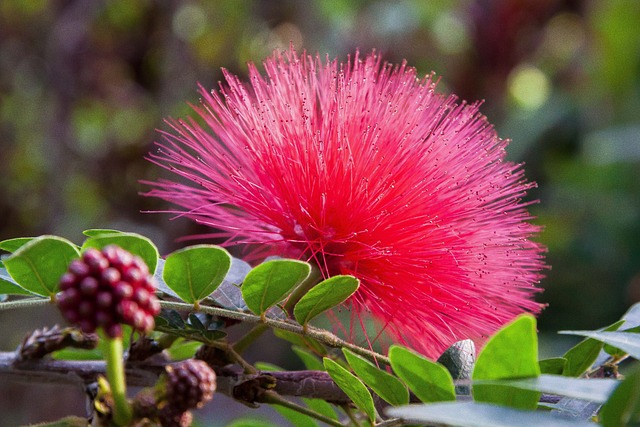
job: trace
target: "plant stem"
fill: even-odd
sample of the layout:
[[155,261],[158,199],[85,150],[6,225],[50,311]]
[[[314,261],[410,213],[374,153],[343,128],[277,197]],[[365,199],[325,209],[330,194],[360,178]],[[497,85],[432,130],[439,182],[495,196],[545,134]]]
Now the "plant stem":
[[268,326],[263,323],[255,326],[246,334],[233,345],[233,349],[239,354],[243,353],[251,344],[267,330],[268,330]]
[[343,427],[343,424],[338,421],[328,417],[308,408],[297,404],[284,398],[272,391],[266,391],[261,401],[264,403],[272,404],[276,404],[290,409],[316,419],[326,424],[337,427]]
[[116,338],[105,338],[105,354],[107,379],[109,383],[114,401],[113,414],[113,420],[116,425],[121,426],[129,426],[132,416],[132,410],[131,406],[127,400],[126,391],[126,384],[124,368],[123,351],[123,346],[122,337]]
[[232,359],[234,360],[244,369],[245,373],[252,374],[257,374],[258,370],[254,366],[249,363],[237,352],[235,350],[233,346],[229,344],[225,344],[222,348],[228,355]]
[[353,412],[351,408],[348,404],[344,404],[346,405],[342,405],[343,410],[344,410],[348,417],[354,425],[356,427],[360,427],[361,425]]
[[285,311],[290,314],[289,316],[293,317],[293,310],[298,301],[314,286],[319,283],[320,279],[322,279],[321,273],[317,266],[312,266],[310,274],[299,286],[295,288],[293,292],[291,293],[284,306]]
[[[251,323],[263,324],[269,327],[285,330],[302,336],[306,335],[334,348],[345,347],[357,354],[361,355],[388,365],[390,364],[388,357],[371,350],[366,349],[341,339],[329,331],[309,326],[305,328],[301,325],[288,321],[284,321],[268,318],[263,319],[259,316],[247,313],[209,306],[200,306],[201,312]],[[185,303],[165,301],[161,301],[161,306],[164,308],[182,311],[192,311],[193,305]]]
[[21,299],[19,300],[0,303],[0,310],[6,310],[20,308],[24,308],[40,306],[48,305],[51,303],[51,299],[47,298],[36,297],[34,298]]

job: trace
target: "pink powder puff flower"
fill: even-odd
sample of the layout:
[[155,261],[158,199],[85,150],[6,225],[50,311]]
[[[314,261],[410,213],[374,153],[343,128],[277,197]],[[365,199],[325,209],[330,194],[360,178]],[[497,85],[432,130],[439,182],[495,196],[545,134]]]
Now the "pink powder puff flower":
[[324,275],[349,274],[361,279],[361,287],[348,303],[358,318],[369,312],[392,339],[407,344],[433,358],[457,340],[471,338],[479,342],[521,312],[539,312],[542,305],[532,300],[544,266],[542,245],[530,240],[540,229],[532,224],[522,197],[534,184],[526,182],[521,166],[505,160],[506,141],[499,138],[478,107],[436,93],[433,75],[420,79],[412,67],[383,63],[375,52],[363,59],[357,54],[346,63],[298,54],[293,49],[275,54],[264,62],[265,76],[253,64],[249,65],[250,85],[223,69],[226,80],[219,93],[201,88],[201,105],[193,108],[207,124],[205,128],[194,120],[170,122],[174,133],[166,133],[157,153],[151,155],[151,160],[192,182],[186,183],[160,180],[148,194],[174,203],[188,217],[214,228],[211,237],[226,238],[226,245],[249,243],[255,256],[276,255],[300,258],[317,264]]

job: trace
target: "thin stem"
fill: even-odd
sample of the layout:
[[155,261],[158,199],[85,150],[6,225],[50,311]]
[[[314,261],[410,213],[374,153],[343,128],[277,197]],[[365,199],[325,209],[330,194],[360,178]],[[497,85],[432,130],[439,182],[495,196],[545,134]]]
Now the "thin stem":
[[[268,318],[263,319],[259,316],[212,306],[200,306],[201,312],[251,323],[265,324],[270,327],[287,331],[300,335],[306,335],[334,348],[345,347],[358,354],[388,365],[390,364],[388,357],[371,350],[366,349],[341,339],[330,332],[325,330],[309,326],[305,327],[295,323]],[[165,301],[161,301],[161,306],[165,308],[184,311],[189,311],[193,309],[192,304]]]
[[247,374],[257,374],[258,370],[254,366],[249,363],[237,352],[235,350],[233,346],[227,343],[222,347],[225,352],[242,367]]
[[272,404],[276,404],[290,409],[316,419],[331,426],[339,427],[343,427],[343,424],[338,421],[323,415],[309,408],[297,404],[284,398],[272,391],[266,391],[261,401],[264,403]]
[[358,420],[356,416],[353,412],[351,408],[348,404],[344,404],[346,405],[342,405],[342,407],[345,412],[350,420],[356,427],[360,427],[361,425]]
[[0,310],[6,310],[20,308],[27,308],[32,307],[49,305],[51,303],[51,299],[47,298],[36,297],[34,298],[29,298],[6,302],[0,303]]
[[251,344],[267,330],[268,330],[268,326],[265,324],[259,324],[254,327],[246,334],[233,345],[233,349],[239,354],[243,353]]
[[314,286],[319,283],[319,282],[322,277],[321,273],[318,267],[312,266],[311,272],[307,278],[291,293],[284,306],[285,311],[291,316],[293,316],[293,310],[298,301]]
[[111,390],[114,402],[113,415],[113,420],[116,425],[121,426],[128,426],[132,418],[132,409],[126,397],[126,385],[123,356],[123,346],[122,337],[116,338],[105,338],[105,344],[106,374]]

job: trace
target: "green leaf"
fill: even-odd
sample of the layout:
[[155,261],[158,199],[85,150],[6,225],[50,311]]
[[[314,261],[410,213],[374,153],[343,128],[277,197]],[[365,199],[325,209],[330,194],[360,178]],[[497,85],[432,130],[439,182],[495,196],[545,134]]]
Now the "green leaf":
[[338,416],[335,409],[332,405],[325,401],[321,399],[316,399],[302,398],[302,401],[311,409],[327,417],[335,420],[339,420]]
[[[623,350],[608,344],[604,344],[603,351],[614,358],[621,359],[627,355],[627,352]],[[636,326],[628,329],[621,330],[618,332],[633,333],[640,333],[640,326]]]
[[112,234],[122,234],[126,232],[114,229],[89,229],[82,232],[85,236],[89,237],[93,237],[101,235]]
[[31,427],[87,427],[87,421],[86,417],[69,416],[50,422],[46,422],[35,424],[30,424]]
[[566,368],[567,364],[567,359],[560,357],[555,358],[550,358],[544,359],[539,361],[540,370],[542,374],[547,374],[562,375]]
[[579,331],[574,330],[570,331],[560,331],[559,334],[567,334],[585,336],[613,346],[622,350],[627,353],[632,357],[636,359],[640,359],[640,334],[632,332],[619,332],[597,331]]
[[356,375],[370,388],[384,400],[390,404],[395,406],[409,404],[409,393],[406,387],[399,379],[385,371],[377,367],[367,360],[344,347],[342,350],[347,361]]
[[313,353],[319,355],[324,356],[328,354],[327,349],[320,342],[315,339],[308,336],[302,336],[295,333],[283,330],[278,329],[274,329],[273,332],[275,336],[279,338],[287,341],[293,344],[301,347],[310,349]]
[[196,341],[192,341],[180,338],[169,347],[166,351],[171,359],[175,361],[180,360],[185,360],[194,357],[198,349],[203,345],[202,342]]
[[189,323],[185,323],[180,314],[174,310],[162,310],[159,316],[156,317],[156,321],[155,330],[167,333],[207,344],[211,344],[225,337],[226,333],[222,328],[224,324],[213,316],[207,315],[203,315],[208,319],[204,325],[197,315],[199,313],[192,313],[189,318]]
[[298,285],[309,276],[311,269],[309,264],[301,261],[282,259],[267,261],[257,266],[247,274],[241,287],[242,295],[247,305],[252,312],[262,315],[271,307],[282,300]]
[[636,369],[623,380],[611,395],[606,403],[602,408],[600,412],[600,421],[604,427],[635,426],[640,424],[640,370],[637,366]]
[[0,268],[0,295],[34,295],[34,294],[19,286],[15,281],[9,274],[5,268]]
[[[582,341],[567,351],[563,356],[567,361],[567,366],[563,374],[564,376],[578,377],[585,373],[593,364],[603,347],[603,343],[597,340],[588,338]],[[624,322],[624,320],[620,320],[602,330],[606,331],[616,331]]]
[[511,427],[515,426],[522,427],[594,427],[594,423],[573,419],[549,412],[527,411],[475,402],[442,402],[424,405],[411,405],[394,408],[387,408],[386,413],[391,416],[398,417],[409,422],[424,424],[452,425],[470,427]]
[[373,422],[376,418],[376,414],[373,399],[369,391],[363,383],[358,378],[329,358],[324,358],[323,362],[326,370],[331,377],[338,386],[353,402],[357,407],[367,414],[369,420]]
[[67,269],[72,260],[79,257],[78,249],[74,244],[60,237],[46,235],[34,239],[22,246],[9,257],[4,260],[4,264],[11,277],[23,288],[32,293],[43,296],[52,297],[57,293],[60,279]]
[[309,370],[317,370],[324,371],[324,366],[321,360],[314,354],[302,347],[295,345],[292,347],[292,351],[301,359],[305,366]]
[[163,280],[183,301],[193,304],[197,303],[211,294],[223,281],[231,265],[231,257],[227,251],[219,247],[211,245],[197,245],[178,250],[167,256],[163,271]]
[[484,384],[508,385],[520,389],[536,391],[558,395],[600,403],[604,403],[619,383],[619,381],[612,379],[588,379],[574,378],[558,375],[540,375],[539,377],[518,379],[500,380],[488,380],[474,381],[474,385],[479,383]]
[[295,410],[282,406],[276,404],[272,405],[273,409],[274,409],[294,426],[299,427],[318,427],[318,424],[315,419],[307,415],[301,413]]
[[152,275],[154,273],[158,262],[159,254],[158,250],[151,240],[144,236],[135,233],[113,232],[107,232],[103,234],[96,234],[88,238],[82,245],[82,251],[90,247],[100,249],[111,244],[117,245],[131,253],[140,257],[147,265]]
[[68,347],[51,353],[51,357],[56,360],[103,360],[104,356],[103,352],[99,348],[91,349],[79,349]]
[[307,292],[298,302],[294,308],[294,316],[299,323],[303,325],[307,324],[311,319],[325,311],[343,302],[357,290],[359,285],[359,280],[352,276],[338,275],[322,281]]
[[267,362],[255,362],[254,367],[260,371],[275,372],[285,371],[285,369],[277,365]]
[[393,370],[408,386],[419,399],[424,402],[434,402],[455,400],[455,393],[454,384],[451,375],[447,369],[439,363],[431,361],[424,357],[406,348],[396,345],[391,345],[389,352],[389,357]]
[[22,238],[18,238],[8,239],[0,242],[0,249],[10,253],[14,252],[27,243],[35,238],[29,237],[24,237]]
[[270,422],[265,420],[251,417],[244,417],[246,418],[237,419],[226,425],[226,427],[279,427],[279,425]]
[[538,362],[538,347],[535,318],[530,315],[522,315],[504,327],[491,337],[479,355],[475,365],[472,377],[474,381],[473,390],[474,401],[493,403],[521,409],[536,409],[541,393],[535,391],[521,390],[508,386],[475,384],[475,380],[486,380],[536,377],[541,374]]

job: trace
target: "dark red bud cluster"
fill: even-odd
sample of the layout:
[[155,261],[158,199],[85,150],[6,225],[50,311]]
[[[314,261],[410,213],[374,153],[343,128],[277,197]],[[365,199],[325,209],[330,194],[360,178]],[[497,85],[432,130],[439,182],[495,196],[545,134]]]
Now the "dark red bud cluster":
[[166,366],[167,381],[166,386],[166,395],[168,406],[177,412],[179,412],[202,407],[207,401],[211,400],[216,389],[216,378],[215,373],[206,362],[194,359],[189,359],[177,364]]
[[71,323],[77,325],[86,333],[94,332],[98,328],[102,328],[109,337],[120,337],[122,333],[121,324],[127,324],[144,333],[150,332],[154,326],[154,318],[160,311],[160,305],[155,295],[155,286],[153,277],[142,259],[115,245],[109,245],[100,250],[93,248],[87,249],[80,259],[74,260],[60,280],[61,293],[58,298],[58,304],[64,317]]

